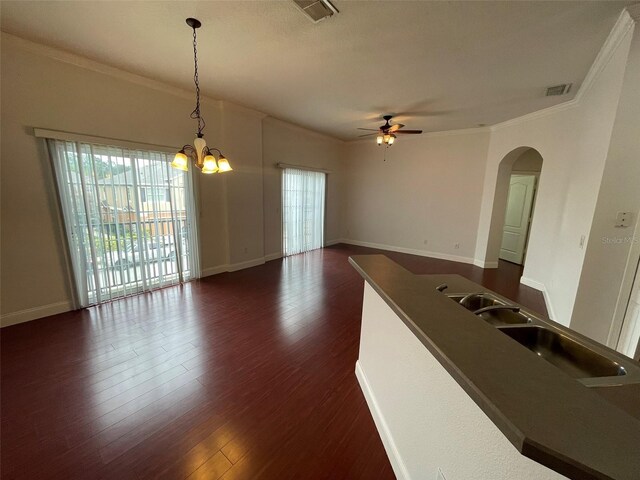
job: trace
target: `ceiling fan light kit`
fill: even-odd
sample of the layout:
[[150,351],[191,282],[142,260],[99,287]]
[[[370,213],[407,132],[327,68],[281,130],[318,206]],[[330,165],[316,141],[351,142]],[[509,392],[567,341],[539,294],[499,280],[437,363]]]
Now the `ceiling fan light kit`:
[[[200,112],[200,91],[198,73],[197,46],[197,35],[196,30],[202,26],[201,22],[194,18],[187,18],[186,22],[193,30],[194,68],[194,81],[196,93],[196,104],[195,108],[191,114],[191,118],[196,119],[198,123],[197,135],[192,145],[184,145],[180,151],[176,154],[171,164],[172,167],[183,171],[189,171],[189,159],[204,174],[222,173],[232,171],[232,169],[229,162],[218,148],[212,148],[208,147],[203,135],[205,124]],[[217,160],[214,154],[215,152],[218,156]]]
[[362,137],[376,135],[376,142],[378,146],[384,145],[388,147],[394,144],[398,134],[421,134],[423,130],[401,130],[405,126],[402,124],[397,124],[391,125],[389,121],[393,118],[392,115],[384,115],[385,124],[376,129],[363,128],[359,128],[359,130],[366,130],[376,132],[374,133],[368,133],[359,136]]
[[394,142],[397,137],[393,134],[383,134],[377,136],[377,143],[379,146],[383,144],[389,146],[393,145]]

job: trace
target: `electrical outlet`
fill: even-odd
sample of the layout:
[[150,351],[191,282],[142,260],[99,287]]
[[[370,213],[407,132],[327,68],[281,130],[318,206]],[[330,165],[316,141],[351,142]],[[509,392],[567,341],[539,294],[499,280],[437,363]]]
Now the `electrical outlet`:
[[617,212],[616,216],[615,227],[629,227],[631,223],[631,216],[632,216],[631,212]]
[[437,478],[436,480],[446,480],[446,479],[443,473],[440,468],[439,469],[438,467]]
[[585,235],[582,235],[580,239],[579,245],[582,250],[584,248],[585,240]]
[[423,241],[424,245],[426,245],[428,244],[428,240],[426,239],[424,239],[424,243]]
[[460,243],[455,243],[454,246],[455,249],[459,249],[460,247]]
[[243,250],[243,251],[246,255],[248,253],[248,249],[246,246]]

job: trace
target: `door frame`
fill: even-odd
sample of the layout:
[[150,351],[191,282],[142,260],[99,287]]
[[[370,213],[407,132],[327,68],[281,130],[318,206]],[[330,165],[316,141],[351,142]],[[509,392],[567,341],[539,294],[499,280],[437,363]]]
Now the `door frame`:
[[515,170],[510,174],[525,175],[533,175],[536,177],[535,179],[533,196],[529,222],[526,239],[524,250],[522,267],[526,262],[530,236],[535,211],[540,180],[541,171],[535,171]]
[[[629,312],[629,308],[631,305],[632,299],[635,298],[634,292],[637,287],[640,291],[640,262],[638,262],[628,301],[624,313],[622,323],[621,322],[620,334],[616,343],[616,350],[620,351],[620,343],[622,339],[622,333],[625,329],[626,319]],[[640,360],[640,338],[633,351],[632,358],[635,360]],[[640,322],[640,316],[635,320]]]
[[[525,236],[525,243],[523,249],[523,254],[521,266],[525,266],[533,218],[535,213],[535,209],[540,178],[540,171],[512,170],[509,177],[509,185],[513,175],[530,176],[534,176],[533,194],[532,199],[527,226],[527,230]],[[505,260],[500,257],[500,252],[499,250],[498,255],[499,260]],[[507,204],[508,206],[509,195],[509,191],[507,194]],[[504,233],[504,221],[503,219],[502,230]],[[505,207],[505,218],[507,213]]]
[[637,271],[640,269],[640,222],[636,222],[636,224],[632,238],[638,241],[632,241],[627,261],[622,278],[622,282],[618,296],[611,325],[606,343],[610,348],[617,349],[621,334],[624,320],[631,297],[632,290]]

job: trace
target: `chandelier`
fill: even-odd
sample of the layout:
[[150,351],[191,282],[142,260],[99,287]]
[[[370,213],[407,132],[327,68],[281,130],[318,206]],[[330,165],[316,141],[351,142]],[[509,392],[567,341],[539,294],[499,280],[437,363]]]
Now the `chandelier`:
[[[201,22],[194,18],[187,18],[186,22],[193,30],[194,70],[194,79],[196,95],[196,105],[190,117],[198,121],[198,126],[197,135],[192,145],[184,145],[180,151],[176,154],[170,166],[180,170],[188,171],[189,159],[203,174],[224,173],[232,170],[228,161],[218,148],[212,148],[208,147],[202,133],[206,124],[201,115],[200,108],[200,91],[198,73],[197,46],[197,36],[196,29],[201,28]],[[217,159],[214,153],[217,153]]]

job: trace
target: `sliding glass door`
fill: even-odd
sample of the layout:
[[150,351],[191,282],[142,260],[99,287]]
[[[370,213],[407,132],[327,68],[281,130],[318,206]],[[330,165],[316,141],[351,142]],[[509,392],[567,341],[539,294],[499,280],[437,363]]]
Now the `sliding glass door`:
[[199,266],[194,195],[190,173],[170,168],[170,158],[163,152],[131,150],[107,146],[49,139],[48,145],[56,176],[75,281],[77,307],[83,307],[185,281],[199,276]]
[[325,183],[327,174],[319,172],[290,168],[284,168],[283,173],[282,189],[283,221],[283,251],[286,256],[324,247],[324,241]]

